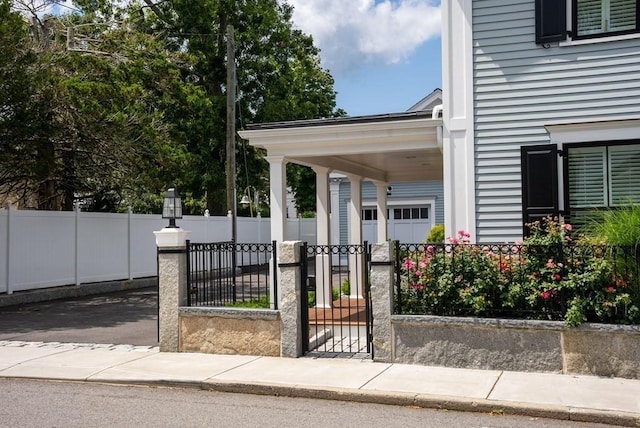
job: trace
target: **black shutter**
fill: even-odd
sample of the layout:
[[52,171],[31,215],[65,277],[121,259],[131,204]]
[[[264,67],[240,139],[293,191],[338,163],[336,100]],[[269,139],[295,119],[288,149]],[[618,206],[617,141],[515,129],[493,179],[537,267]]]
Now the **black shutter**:
[[566,4],[565,0],[535,0],[536,36],[536,44],[543,44],[565,40],[567,35],[566,26]]
[[547,145],[523,146],[521,150],[522,192],[524,235],[528,234],[526,224],[543,219],[548,216],[559,216],[557,159],[558,155],[556,144]]

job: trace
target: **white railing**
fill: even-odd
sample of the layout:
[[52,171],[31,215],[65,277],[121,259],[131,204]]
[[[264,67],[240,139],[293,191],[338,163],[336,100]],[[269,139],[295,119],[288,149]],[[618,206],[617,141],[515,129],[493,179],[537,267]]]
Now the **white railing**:
[[[38,211],[3,209],[0,213],[0,293],[38,289],[66,285],[147,277],[157,275],[156,243],[153,232],[161,229],[168,224],[160,215],[101,213],[82,212],[78,210],[68,212]],[[186,216],[177,222],[181,228],[192,231],[191,240],[195,242],[218,242],[231,240],[231,216]],[[270,243],[270,218],[237,218],[237,243]],[[315,242],[315,219],[289,219],[287,225],[287,239]]]

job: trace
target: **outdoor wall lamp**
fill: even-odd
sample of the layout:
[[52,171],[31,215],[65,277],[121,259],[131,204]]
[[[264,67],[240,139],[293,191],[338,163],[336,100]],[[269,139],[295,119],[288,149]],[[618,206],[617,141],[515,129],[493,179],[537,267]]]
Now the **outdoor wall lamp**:
[[173,188],[169,188],[164,198],[162,217],[164,219],[169,219],[169,225],[166,227],[173,228],[177,228],[175,221],[177,219],[182,219],[182,207],[181,198],[177,190]]

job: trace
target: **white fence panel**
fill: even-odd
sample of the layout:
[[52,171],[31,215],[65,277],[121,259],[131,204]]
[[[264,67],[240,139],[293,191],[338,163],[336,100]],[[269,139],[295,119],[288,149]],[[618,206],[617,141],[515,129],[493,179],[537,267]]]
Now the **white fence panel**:
[[208,242],[222,242],[231,240],[231,219],[225,216],[208,217],[204,216],[184,216],[183,219],[177,220],[178,226],[186,230],[192,231],[190,241],[199,243]]
[[7,274],[8,256],[8,251],[9,243],[7,231],[8,231],[8,210],[0,210],[0,293],[6,293],[8,290]]
[[288,240],[297,240],[308,243],[310,245],[314,245],[317,243],[316,238],[316,218],[295,218],[295,219],[286,219],[286,234],[285,238]]
[[[157,272],[157,249],[153,232],[161,229],[169,223],[159,215],[96,213],[13,210],[0,210],[0,293],[102,281],[128,279],[155,276]],[[186,216],[176,222],[179,226],[192,232],[191,238],[192,242],[222,242],[231,240],[231,219],[226,216],[207,217],[203,216]],[[242,243],[270,243],[270,219],[239,217],[237,221],[237,242]],[[287,223],[287,239],[304,241],[315,245],[315,219],[289,219]]]
[[131,214],[130,233],[131,269],[131,278],[137,278],[153,276],[157,275],[157,248],[153,232],[160,230],[167,224],[167,220],[163,220],[160,215],[135,214]]
[[125,279],[129,278],[128,221],[128,214],[102,213],[93,213],[79,212],[78,217],[78,283],[95,282]]
[[261,218],[255,218],[243,217],[237,219],[237,243],[270,243],[270,224],[269,220],[265,221]]
[[75,283],[75,236],[76,218],[74,212],[14,211],[10,213],[11,218],[10,231],[10,247],[9,287],[8,292],[49,287]]

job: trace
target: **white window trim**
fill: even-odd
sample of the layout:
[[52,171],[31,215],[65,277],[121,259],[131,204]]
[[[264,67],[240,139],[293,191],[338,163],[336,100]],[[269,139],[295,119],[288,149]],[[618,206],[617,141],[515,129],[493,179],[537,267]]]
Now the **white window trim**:
[[[589,44],[613,42],[617,41],[639,39],[640,37],[640,28],[638,33],[634,33],[621,35],[596,37],[574,40],[570,36],[564,41],[560,41],[557,45],[561,47],[585,45]],[[567,11],[566,15],[567,19],[566,28],[571,30],[572,35],[574,30],[572,26],[572,0],[566,0],[566,5]]]
[[[556,145],[558,150],[562,150],[563,145],[575,143],[604,142],[612,141],[637,140],[640,133],[640,118],[631,118],[622,120],[595,122],[569,123],[550,124],[544,126],[549,134],[551,143]],[[558,179],[559,210],[565,211],[564,200],[564,184],[562,179]],[[558,162],[558,177],[563,177],[563,162]]]

